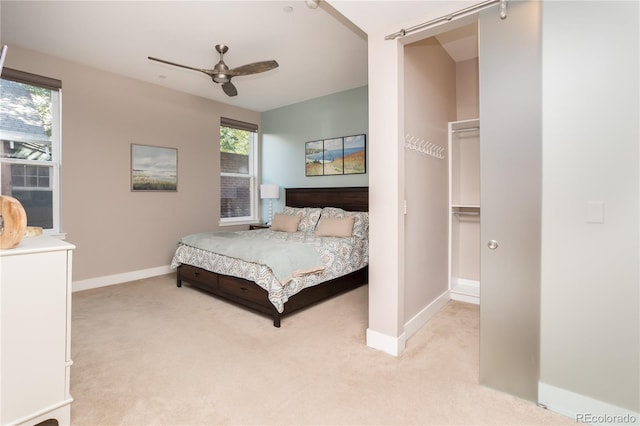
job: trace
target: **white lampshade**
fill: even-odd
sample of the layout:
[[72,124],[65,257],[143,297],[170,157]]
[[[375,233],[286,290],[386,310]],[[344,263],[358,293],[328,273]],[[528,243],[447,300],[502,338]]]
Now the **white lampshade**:
[[279,197],[279,193],[280,189],[278,185],[272,184],[261,184],[260,187],[260,198],[263,199],[278,199]]
[[269,199],[269,203],[268,218],[267,224],[271,224],[273,213],[272,199],[279,199],[279,193],[280,189],[278,185],[272,184],[260,184],[260,199]]

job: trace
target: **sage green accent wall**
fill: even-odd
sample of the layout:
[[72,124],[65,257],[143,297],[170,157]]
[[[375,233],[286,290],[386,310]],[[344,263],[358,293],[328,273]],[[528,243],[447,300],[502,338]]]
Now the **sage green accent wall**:
[[[368,86],[361,87],[267,111],[262,113],[261,173],[261,182],[277,184],[281,189],[280,199],[273,201],[273,213],[280,211],[284,205],[284,187],[333,187],[368,186],[368,159],[369,155],[368,126]],[[363,174],[305,177],[305,142],[353,135],[362,134],[367,135],[367,172]],[[267,219],[268,205],[266,200],[262,200],[262,219]]]

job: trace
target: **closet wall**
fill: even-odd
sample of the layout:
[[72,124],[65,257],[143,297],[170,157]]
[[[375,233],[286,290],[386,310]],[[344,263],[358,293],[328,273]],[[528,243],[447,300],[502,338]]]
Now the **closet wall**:
[[[448,259],[449,255],[449,197],[448,122],[478,117],[478,57],[456,63],[436,38],[432,37],[404,46],[405,75],[405,103],[404,191],[406,203],[406,212],[404,216],[405,258],[405,295],[404,316],[406,324],[431,304],[437,305],[448,299],[449,279]],[[479,259],[475,258],[460,267],[479,273]],[[412,140],[426,148],[429,142],[432,154],[442,152],[442,156],[425,154],[430,149],[412,149],[408,146]]]
[[[405,324],[421,312],[424,308],[448,292],[447,250],[448,236],[446,224],[448,219],[448,193],[447,189],[448,169],[447,161],[404,147],[404,194],[406,202],[406,213],[404,217],[405,254],[404,274],[405,290],[404,319]],[[435,38],[429,38],[406,46],[404,50],[405,70],[405,132],[408,138],[415,138],[416,142],[430,143],[446,150],[447,142],[447,122],[456,119],[456,71],[455,63]]]
[[479,81],[478,66],[479,60],[477,56],[460,62],[456,62],[456,111],[457,113],[456,120],[467,120],[479,118]]

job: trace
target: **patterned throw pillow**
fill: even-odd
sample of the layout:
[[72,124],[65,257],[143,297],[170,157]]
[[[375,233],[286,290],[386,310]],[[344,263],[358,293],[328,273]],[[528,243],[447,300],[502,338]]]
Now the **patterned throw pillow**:
[[325,216],[331,218],[342,218],[350,216],[354,216],[354,222],[352,235],[361,238],[367,238],[369,229],[369,217],[368,212],[358,212],[346,211],[342,209],[334,207],[326,207],[322,209],[321,216]]
[[292,215],[299,216],[301,219],[298,225],[298,231],[303,232],[313,232],[315,229],[320,217],[322,209],[320,208],[311,208],[309,207],[301,208],[285,206],[282,213],[286,215]]

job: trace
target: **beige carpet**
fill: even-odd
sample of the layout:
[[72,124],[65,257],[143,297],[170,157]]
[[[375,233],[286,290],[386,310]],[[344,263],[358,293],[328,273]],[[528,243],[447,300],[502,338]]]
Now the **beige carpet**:
[[281,329],[274,328],[270,319],[224,302],[189,287],[176,288],[173,274],[156,278],[74,293],[73,299],[71,392],[75,399],[72,408],[72,425],[207,425],[230,424],[255,425],[335,425],[387,424],[391,425],[574,424],[570,419],[545,410],[532,403],[478,385],[478,342],[479,310],[477,306],[452,301],[408,342],[406,351],[397,358],[367,347],[364,340],[367,323],[367,286],[283,319]]

